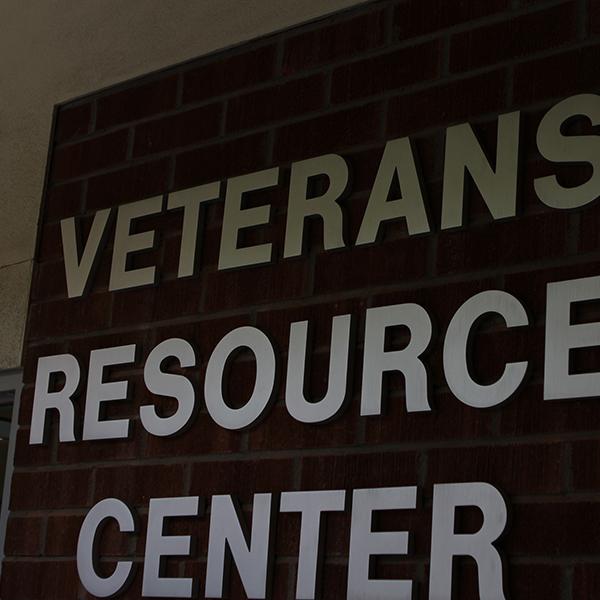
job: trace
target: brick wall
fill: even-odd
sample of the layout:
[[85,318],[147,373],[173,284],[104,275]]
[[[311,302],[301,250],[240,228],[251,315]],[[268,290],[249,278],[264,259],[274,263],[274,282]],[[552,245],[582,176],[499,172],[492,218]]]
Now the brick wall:
[[[427,597],[432,485],[440,482],[489,481],[508,495],[512,518],[502,545],[512,599],[568,600],[600,597],[600,413],[595,401],[542,402],[545,283],[598,273],[598,204],[567,212],[548,209],[535,198],[532,179],[558,168],[542,162],[535,148],[536,123],[547,108],[570,94],[596,91],[600,82],[600,10],[594,0],[540,1],[515,0],[409,1],[374,3],[119,86],[58,107],[42,211],[25,346],[23,392],[1,593],[2,600],[62,600],[88,597],[78,583],[74,557],[79,526],[88,509],[107,495],[126,500],[146,516],[149,497],[236,493],[248,507],[253,492],[417,484],[423,493],[419,509],[394,516],[383,526],[412,530],[415,544],[411,556],[378,561],[376,574],[414,579],[419,599]],[[202,365],[185,373],[199,385],[212,348],[223,335],[238,325],[253,324],[270,333],[284,350],[290,321],[308,318],[317,325],[311,392],[322,393],[326,386],[330,317],[352,311],[359,322],[359,341],[366,307],[408,301],[421,303],[436,320],[437,330],[429,357],[435,409],[432,413],[406,414],[401,377],[392,378],[384,416],[358,417],[359,383],[347,411],[329,425],[303,426],[289,418],[281,394],[266,419],[248,432],[228,432],[216,426],[203,408],[190,430],[170,440],[147,436],[137,418],[139,404],[147,403],[140,362],[125,371],[135,388],[131,402],[114,403],[110,416],[127,415],[135,420],[131,440],[58,444],[55,420],[49,445],[29,446],[28,438],[37,357],[68,351],[86,364],[92,349],[136,342],[143,358],[158,341],[179,335],[196,343]],[[143,228],[155,227],[160,237],[156,250],[141,254],[135,265],[158,264],[161,278],[157,287],[109,293],[110,247],[105,253],[90,295],[67,300],[59,219],[79,214],[88,222],[96,210],[277,165],[287,171],[291,161],[333,151],[344,155],[354,168],[353,194],[345,202],[354,240],[385,140],[410,134],[418,155],[436,232],[410,239],[402,222],[386,225],[381,243],[368,247],[324,253],[320,228],[312,227],[309,256],[283,261],[286,187],[264,193],[257,202],[273,204],[274,220],[254,233],[252,242],[274,242],[276,262],[245,270],[216,271],[223,202],[210,203],[204,218],[199,276],[176,280],[181,224],[178,210],[144,222]],[[467,226],[459,231],[439,232],[444,130],[449,124],[470,121],[494,157],[497,115],[522,109],[522,160],[518,219],[494,223],[475,189],[471,190]],[[477,335],[479,377],[494,377],[507,360],[530,360],[529,382],[508,405],[485,411],[464,407],[447,389],[441,367],[441,341],[451,315],[472,294],[488,288],[505,289],[524,301],[533,326],[510,332],[492,325]],[[340,599],[345,589],[349,520],[348,513],[328,517],[323,598]],[[297,516],[279,517],[273,597],[278,600],[294,599],[298,526]],[[207,518],[183,520],[177,528],[195,535],[199,543],[195,559],[169,562],[170,574],[203,576],[206,554]],[[144,538],[119,536],[114,531],[104,537],[103,555],[143,557]],[[476,572],[471,561],[457,561],[457,599],[477,598]],[[254,380],[253,367],[242,360],[233,367],[237,393],[242,399]],[[575,184],[587,176],[584,168],[560,167],[560,177]],[[577,353],[578,368],[593,369],[598,362],[594,353]],[[141,571],[125,598],[141,597]],[[244,597],[234,568],[231,598]],[[355,378],[360,382],[360,343]]]

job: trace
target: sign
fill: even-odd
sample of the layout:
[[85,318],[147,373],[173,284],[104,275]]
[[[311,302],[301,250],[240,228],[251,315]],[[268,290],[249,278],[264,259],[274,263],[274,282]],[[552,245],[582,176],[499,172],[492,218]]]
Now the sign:
[[[460,403],[479,411],[498,406],[515,396],[528,374],[528,360],[509,360],[495,381],[481,383],[472,373],[480,358],[470,342],[485,316],[496,315],[506,329],[532,327],[527,304],[506,290],[488,289],[469,296],[444,325],[444,338],[434,332],[441,319],[414,301],[365,308],[362,314],[340,313],[331,318],[327,390],[320,399],[307,397],[305,386],[312,351],[309,334],[315,325],[308,320],[290,321],[287,349],[274,346],[271,333],[251,324],[233,328],[217,341],[208,356],[200,393],[181,369],[199,369],[201,358],[190,340],[176,336],[156,343],[143,359],[143,383],[149,396],[174,398],[177,408],[166,415],[152,403],[139,406],[139,423],[149,437],[175,437],[195,424],[202,400],[210,417],[220,428],[236,431],[254,427],[269,419],[279,371],[285,376],[284,405],[291,418],[309,429],[334,420],[353,402],[358,402],[360,418],[384,418],[385,380],[390,373],[402,374],[406,413],[432,413],[427,351],[436,343],[442,347],[443,373],[450,391]],[[291,491],[253,494],[251,534],[244,533],[244,516],[233,495],[154,497],[148,503],[142,596],[193,598],[198,582],[195,578],[166,576],[162,567],[167,558],[191,556],[192,535],[166,535],[166,523],[177,516],[209,519],[205,597],[223,598],[226,590],[226,561],[230,552],[248,598],[267,598],[273,555],[273,530],[280,513],[299,513],[300,521],[296,599],[316,598],[323,524],[329,513],[350,512],[347,599],[413,598],[412,580],[372,578],[369,567],[372,556],[408,555],[410,532],[373,530],[373,516],[380,511],[410,511],[418,508],[418,485],[391,487]],[[286,226],[277,247],[286,261],[309,255],[306,224],[316,218],[322,228],[325,253],[377,243],[382,223],[403,219],[410,236],[430,234],[432,226],[410,138],[387,141],[356,238],[348,241],[343,203],[351,183],[349,162],[337,153],[292,163],[287,191]],[[154,248],[156,231],[137,231],[135,220],[153,215],[161,219],[171,211],[184,211],[177,278],[194,277],[201,265],[198,249],[200,216],[207,202],[219,202],[222,184],[215,182],[170,193],[164,202],[161,195],[96,211],[82,246],[81,225],[73,216],[60,220],[68,296],[74,299],[89,294],[103,249],[112,241],[109,291],[159,284],[160,263],[131,269],[131,256]],[[126,374],[141,352],[136,342],[92,349],[87,365],[68,353],[41,356],[38,360],[29,439],[31,445],[45,444],[49,414],[58,413],[60,443],[128,439],[132,433],[132,418],[106,418],[108,405],[128,402],[130,383],[127,376],[105,381],[109,368]],[[452,597],[454,557],[469,556],[475,561],[481,598],[506,598],[498,542],[507,529],[509,502],[493,481],[434,483],[432,492],[429,597],[438,600]],[[463,228],[466,173],[473,179],[493,220],[519,218],[519,111],[497,117],[497,155],[491,164],[468,122],[446,129],[440,228]],[[544,401],[597,397],[600,386],[600,372],[571,373],[570,354],[577,349],[600,346],[600,324],[573,324],[574,307],[600,299],[599,275],[551,282],[546,287],[543,396]],[[551,163],[585,162],[593,168],[589,179],[576,187],[563,185],[554,174],[535,178],[534,189],[541,204],[560,211],[584,207],[596,199],[600,188],[600,138],[596,135],[565,135],[564,124],[578,119],[600,124],[600,95],[581,93],[558,102],[541,119],[536,137],[539,156]],[[217,269],[237,269],[272,262],[276,243],[239,243],[243,233],[270,223],[269,205],[245,207],[245,195],[283,186],[279,166],[227,179]],[[113,597],[127,590],[136,567],[132,560],[120,560],[108,577],[99,570],[96,550],[106,522],[115,522],[123,536],[138,532],[139,515],[120,498],[103,498],[90,509],[79,532],[76,567],[83,587],[96,597]],[[232,406],[225,392],[234,382],[228,379],[232,356],[249,350],[255,367],[254,388],[241,406]],[[455,532],[458,509],[475,506],[484,517],[478,530],[468,534]],[[387,341],[401,327],[406,343],[391,350]],[[362,375],[358,389],[350,366],[359,362]],[[58,390],[53,383],[58,376],[65,382]],[[400,195],[390,197],[397,181]],[[82,402],[73,400],[83,387]],[[77,423],[83,422],[80,438]]]

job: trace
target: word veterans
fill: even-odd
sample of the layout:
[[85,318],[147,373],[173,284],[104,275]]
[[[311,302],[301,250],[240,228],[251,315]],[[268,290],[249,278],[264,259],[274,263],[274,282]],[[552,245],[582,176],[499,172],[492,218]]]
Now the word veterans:
[[[517,110],[499,117],[495,169],[491,166],[470,125],[466,123],[449,127],[446,132],[441,221],[442,229],[462,227],[468,171],[494,220],[517,216],[520,114]],[[68,297],[83,296],[92,284],[94,272],[110,234],[112,218],[116,212],[109,289],[113,291],[157,283],[158,273],[155,265],[128,269],[128,262],[137,253],[152,249],[155,242],[155,231],[131,232],[140,218],[163,214],[165,205],[162,195],[95,212],[83,250],[79,246],[78,239],[81,229],[73,216],[61,221],[62,238]],[[537,130],[536,143],[540,155],[552,163],[586,163],[592,167],[592,178],[575,187],[563,187],[555,174],[534,179],[535,194],[543,204],[554,209],[572,209],[587,205],[597,199],[600,180],[600,137],[596,135],[563,135],[563,126],[577,117],[584,117],[594,126],[600,124],[600,95],[582,94],[562,100],[545,114]],[[324,251],[347,247],[342,201],[350,185],[349,165],[341,155],[329,154],[293,163],[291,167],[283,255],[287,259],[304,255],[305,222],[314,217],[322,221]],[[411,143],[408,137],[387,141],[355,242],[357,246],[376,243],[381,226],[392,221],[405,221],[408,235],[429,233],[431,226]],[[268,263],[273,260],[273,243],[239,246],[239,240],[247,230],[270,225],[271,207],[267,205],[244,207],[244,197],[250,193],[256,194],[280,184],[280,167],[229,178],[226,187],[218,269],[229,269]],[[221,198],[221,182],[217,181],[196,187],[168,193],[167,210],[184,210],[178,271],[178,278],[194,276],[198,270],[197,250],[202,205]],[[311,193],[311,183],[316,179],[327,179],[330,185],[320,196]],[[401,197],[388,199],[396,179],[399,183]]]
[[[319,564],[322,560],[321,545],[325,513],[345,511],[347,497],[344,490],[283,492],[279,499],[269,493],[254,494],[251,535],[245,535],[241,512],[230,495],[214,495],[211,501],[206,580],[204,594],[206,598],[226,598],[228,557],[234,561],[247,597],[256,600],[268,598],[269,572],[273,562],[272,541],[278,499],[280,513],[300,513],[296,600],[314,600],[317,593]],[[453,585],[452,563],[455,556],[469,556],[476,561],[480,596],[484,600],[504,600],[502,560],[494,544],[503,533],[507,522],[507,508],[501,493],[490,484],[478,482],[435,485],[433,494],[429,599],[434,600],[451,600]],[[409,554],[409,531],[372,531],[373,517],[380,511],[417,509],[417,486],[355,489],[352,495],[347,591],[347,600],[412,600],[412,580],[372,579],[369,572],[372,557]],[[165,535],[166,520],[179,517],[198,517],[202,510],[199,496],[150,499],[143,571],[142,597],[187,598],[196,597],[196,581],[191,578],[164,577],[160,565],[169,557],[191,555],[191,535]],[[86,516],[80,531],[77,552],[77,568],[84,587],[97,598],[113,597],[125,592],[131,581],[135,565],[130,561],[119,561],[109,577],[98,574],[96,549],[103,524],[110,520],[117,521],[121,533],[136,533],[136,516],[128,506],[118,499],[108,498],[97,503]],[[481,511],[484,521],[477,532],[468,534],[456,532],[457,508],[474,507]]]

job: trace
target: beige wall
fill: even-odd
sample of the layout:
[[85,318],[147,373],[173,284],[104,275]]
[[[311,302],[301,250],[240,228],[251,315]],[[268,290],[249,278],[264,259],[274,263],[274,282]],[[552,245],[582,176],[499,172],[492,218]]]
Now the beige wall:
[[0,242],[0,369],[19,367],[39,207],[41,198],[53,105],[115,83],[287,27],[360,2],[352,0],[3,0],[0,49],[0,212],[2,219]]

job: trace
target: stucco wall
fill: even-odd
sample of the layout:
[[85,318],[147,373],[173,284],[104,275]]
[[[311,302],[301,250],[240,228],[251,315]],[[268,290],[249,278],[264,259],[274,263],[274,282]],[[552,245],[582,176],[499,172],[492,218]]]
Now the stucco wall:
[[112,84],[293,25],[359,3],[355,0],[281,0],[275,3],[262,0],[130,0],[123,2],[116,0],[4,0],[2,11],[2,34],[0,38],[0,75],[1,79],[0,126],[0,163],[2,232],[0,243],[0,369],[18,367],[21,360],[22,340],[49,136],[54,105]]

